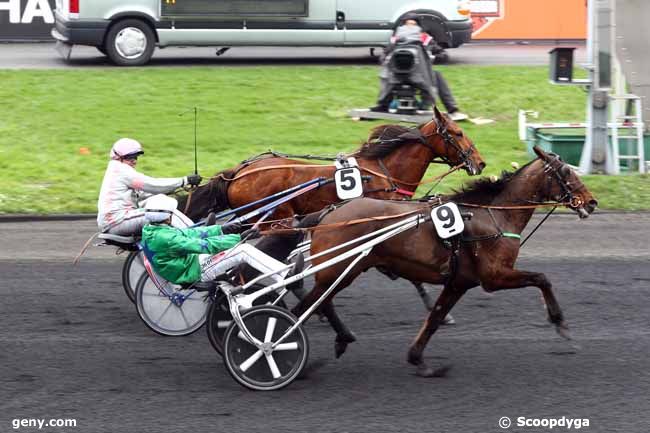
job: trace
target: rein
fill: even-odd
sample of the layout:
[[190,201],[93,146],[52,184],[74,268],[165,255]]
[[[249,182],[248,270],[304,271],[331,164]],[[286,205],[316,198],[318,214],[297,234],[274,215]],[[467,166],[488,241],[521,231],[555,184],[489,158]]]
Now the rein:
[[[468,207],[487,209],[498,230],[497,233],[481,236],[471,238],[463,239],[464,242],[484,241],[503,237],[521,239],[521,235],[515,233],[505,232],[500,229],[494,217],[491,212],[492,209],[499,210],[512,210],[533,209],[553,206],[551,210],[545,216],[521,243],[520,248],[528,240],[556,209],[560,205],[566,205],[571,203],[559,202],[548,202],[535,204],[525,205],[499,206],[464,203],[457,203],[457,205]],[[417,209],[412,211],[397,214],[374,217],[370,217],[344,221],[328,224],[323,224],[307,228],[299,228],[289,227],[282,223],[287,219],[272,221],[267,221],[267,223],[273,223],[270,229],[261,232],[262,235],[282,234],[300,232],[310,232],[318,230],[331,230],[364,223],[394,219],[415,214],[420,212],[424,209]],[[441,200],[433,206],[437,206],[446,203]],[[433,208],[429,204],[428,209]]]
[[[412,211],[397,214],[356,219],[327,224],[322,224],[317,226],[306,228],[300,228],[288,227],[283,223],[286,219],[271,221],[267,221],[267,223],[274,223],[269,230],[262,231],[261,234],[265,235],[298,232],[309,232],[319,230],[330,230],[348,226],[360,224],[368,222],[380,221],[398,218],[415,214],[422,211],[424,209],[417,209]],[[537,205],[511,206],[502,206],[480,205],[461,203],[455,203],[460,206],[477,207],[488,209],[499,209],[503,210],[510,209],[523,209],[538,208],[550,206],[554,206],[554,211],[557,205],[565,203],[541,203]],[[477,240],[484,240],[502,236],[509,237],[521,237],[518,235],[500,231],[500,233],[489,235],[484,239]],[[536,228],[533,232],[550,216],[551,211]],[[437,206],[445,202],[441,201],[433,206]]]
[[416,187],[421,185],[430,183],[437,180],[440,180],[455,171],[465,166],[465,162],[460,164],[452,167],[446,172],[441,175],[434,176],[423,180],[419,182],[408,182],[400,180],[395,178],[389,177],[371,169],[363,167],[358,167],[362,170],[372,174],[397,183]]
[[456,202],[457,205],[462,206],[469,207],[486,209],[507,210],[513,210],[534,209],[548,207],[556,207],[562,205],[568,205],[571,203],[563,202],[548,202],[540,203],[525,205],[507,205],[503,206],[487,205],[483,205],[468,203]]
[[[232,178],[227,178],[221,173],[210,180],[221,179],[228,182],[234,181],[255,173],[270,170],[293,168],[320,168],[333,167],[333,165],[311,164],[283,164],[279,165],[274,165],[256,168],[239,174]],[[366,167],[359,166],[359,169],[363,171],[384,179],[389,181],[391,184],[396,183],[415,187],[442,179],[453,172],[465,166],[464,162],[453,167],[449,170],[441,175],[434,176],[419,182],[407,182],[379,172]],[[397,188],[396,191],[406,195],[413,195],[413,193]]]
[[550,216],[557,208],[558,207],[553,207],[546,215],[537,225],[520,244],[520,247],[522,247],[537,230]]
[[256,168],[246,172],[237,174],[234,178],[228,178],[223,175],[223,173],[219,173],[219,175],[212,177],[211,180],[217,179],[221,179],[227,182],[231,182],[247,176],[254,173],[264,171],[277,169],[294,168],[314,168],[333,167],[333,165],[313,164],[284,164],[280,165],[274,165],[263,167]]
[[270,230],[261,231],[261,235],[277,234],[301,232],[310,232],[318,230],[331,230],[339,228],[370,222],[389,220],[411,215],[421,212],[423,209],[417,209],[412,211],[396,214],[383,216],[362,218],[358,219],[344,221],[328,224],[322,224],[312,227],[304,228],[288,227],[282,223],[272,225]]

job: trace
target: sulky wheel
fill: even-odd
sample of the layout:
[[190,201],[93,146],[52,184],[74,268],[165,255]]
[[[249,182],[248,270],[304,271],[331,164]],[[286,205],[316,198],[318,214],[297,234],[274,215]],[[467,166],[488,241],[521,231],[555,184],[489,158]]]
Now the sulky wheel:
[[301,372],[307,363],[309,347],[307,336],[302,326],[298,326],[293,333],[284,340],[273,350],[272,343],[277,341],[298,319],[285,309],[269,305],[265,305],[252,308],[242,314],[242,320],[253,337],[263,343],[263,348],[259,349],[245,338],[234,321],[226,331],[224,337],[224,357],[227,370],[235,380],[244,386],[254,390],[267,391],[280,389],[290,384]]
[[205,323],[209,302],[209,296],[204,292],[199,292],[192,290],[182,290],[176,285],[166,282],[164,288],[167,293],[162,293],[153,282],[147,273],[144,273],[138,282],[136,289],[136,305],[138,314],[147,326],[155,332],[167,336],[183,336],[188,335],[196,331]]
[[[219,291],[211,304],[207,314],[206,329],[209,341],[214,349],[221,355],[223,355],[223,338],[226,330],[232,321],[232,316],[230,312],[226,295]],[[270,293],[255,300],[254,305],[261,305],[272,304],[278,296],[276,293]],[[253,285],[250,290],[254,291],[264,287],[264,286]],[[282,299],[277,304],[286,309],[286,305]]]
[[142,251],[131,251],[128,255],[124,263],[122,270],[122,285],[128,298],[135,304],[135,293],[137,284],[140,279],[146,272],[142,258]]

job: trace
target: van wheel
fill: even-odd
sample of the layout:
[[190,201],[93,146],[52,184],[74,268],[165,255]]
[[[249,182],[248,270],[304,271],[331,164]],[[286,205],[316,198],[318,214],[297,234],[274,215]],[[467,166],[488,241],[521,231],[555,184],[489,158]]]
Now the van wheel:
[[447,52],[443,50],[444,51],[437,53],[439,54],[435,54],[435,64],[445,64],[449,62],[449,56]]
[[111,27],[106,36],[106,43],[105,41],[106,52],[112,62],[119,66],[140,66],[146,64],[150,59],[153,53],[155,46],[155,36],[152,29],[143,21],[136,19],[127,19],[117,23]]
[[[436,44],[431,48],[435,48],[441,51],[448,41],[449,37],[446,33],[445,25],[440,18],[435,13],[420,12],[416,12],[420,19],[422,29],[432,37]],[[434,55],[438,53],[433,52]]]

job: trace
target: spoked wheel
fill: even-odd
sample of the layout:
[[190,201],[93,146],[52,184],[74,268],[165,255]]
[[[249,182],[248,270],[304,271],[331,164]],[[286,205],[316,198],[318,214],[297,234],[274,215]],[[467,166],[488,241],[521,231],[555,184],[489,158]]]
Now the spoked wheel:
[[[219,292],[211,304],[208,311],[206,326],[207,334],[212,347],[221,355],[223,355],[223,340],[226,330],[232,322],[232,316],[229,307],[226,295],[221,292]],[[255,300],[254,305],[261,305],[272,304],[276,299],[278,295],[275,293],[270,293]],[[264,286],[253,285],[251,288],[252,291],[261,289]],[[283,300],[280,300],[277,305],[283,308],[287,308]]]
[[183,336],[191,334],[200,328],[205,322],[210,300],[205,292],[197,292],[193,290],[181,290],[179,286],[167,282],[165,287],[166,293],[161,293],[146,272],[138,282],[136,289],[136,306],[139,315],[146,325],[155,332],[167,336]]
[[274,348],[272,346],[298,319],[285,309],[269,305],[265,305],[251,308],[242,315],[242,319],[252,336],[263,343],[263,347],[259,349],[245,338],[234,320],[226,331],[224,337],[224,357],[227,370],[236,381],[248,388],[255,390],[267,391],[280,389],[290,384],[302,371],[307,363],[309,347],[307,336],[302,326],[298,326],[293,333]]
[[128,298],[134,303],[136,302],[135,293],[137,284],[143,274],[146,274],[142,258],[142,251],[131,251],[128,255],[122,269],[122,284]]

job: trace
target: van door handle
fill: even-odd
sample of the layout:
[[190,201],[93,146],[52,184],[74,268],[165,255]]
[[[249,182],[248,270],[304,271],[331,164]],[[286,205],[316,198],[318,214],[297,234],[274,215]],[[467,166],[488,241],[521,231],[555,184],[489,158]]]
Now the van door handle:
[[345,25],[345,13],[341,11],[337,11],[336,16],[336,28],[340,30],[344,29]]

